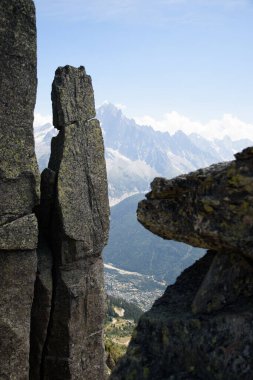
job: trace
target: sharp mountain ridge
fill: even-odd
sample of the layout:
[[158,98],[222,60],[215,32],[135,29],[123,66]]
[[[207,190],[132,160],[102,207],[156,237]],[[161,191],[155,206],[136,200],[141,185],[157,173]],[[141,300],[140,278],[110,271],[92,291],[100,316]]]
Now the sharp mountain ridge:
[[[169,178],[201,168],[217,162],[232,160],[235,153],[252,144],[252,142],[245,139],[233,141],[227,136],[223,140],[216,139],[212,141],[206,139],[196,134],[187,135],[180,130],[172,135],[167,132],[155,131],[152,127],[148,126],[139,125],[132,119],[127,118],[120,109],[110,103],[105,103],[97,109],[97,115],[102,127],[105,145],[105,149],[109,186],[109,190],[110,204],[113,205],[130,196],[137,193],[145,192],[149,189],[149,185],[155,176],[163,176]],[[56,133],[54,128],[48,124],[35,128],[36,151],[41,171],[47,164],[50,148],[50,140]]]

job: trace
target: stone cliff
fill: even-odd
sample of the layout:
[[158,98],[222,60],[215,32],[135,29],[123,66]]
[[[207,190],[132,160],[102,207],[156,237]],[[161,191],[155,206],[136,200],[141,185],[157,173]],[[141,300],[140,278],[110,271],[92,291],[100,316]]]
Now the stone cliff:
[[1,0],[0,5],[0,45],[1,49],[0,110],[0,315],[0,379],[41,380],[93,379],[104,380],[104,356],[103,335],[104,301],[103,267],[101,252],[107,240],[109,224],[109,209],[103,141],[99,123],[95,118],[94,96],[91,80],[82,67],[78,68],[68,66],[57,69],[52,89],[53,114],[54,124],[59,131],[58,136],[53,139],[49,166],[41,175],[41,200],[39,185],[39,174],[34,149],[33,124],[33,114],[36,97],[36,35],[35,8],[32,0]]
[[164,294],[141,319],[135,332],[126,355],[117,366],[111,377],[112,380],[126,379],[151,380],[212,379],[251,380],[253,371],[253,336],[252,332],[253,310],[253,242],[252,238],[253,220],[253,148],[249,148],[236,155],[235,161],[217,165],[169,180],[157,177],[151,185],[151,192],[139,204],[137,212],[138,219],[147,229],[164,238],[178,240],[195,246],[209,249],[206,255],[181,274],[174,285],[168,287]]
[[36,97],[37,80],[36,75],[36,40],[35,9],[32,1],[28,0],[17,1],[4,0],[0,1],[0,44],[1,48],[0,61],[1,68],[0,93],[0,237],[0,379],[27,379],[29,372],[29,345],[31,310],[37,266],[36,250],[38,237],[37,221],[33,211],[39,200],[39,174],[34,149],[33,126],[33,113]]

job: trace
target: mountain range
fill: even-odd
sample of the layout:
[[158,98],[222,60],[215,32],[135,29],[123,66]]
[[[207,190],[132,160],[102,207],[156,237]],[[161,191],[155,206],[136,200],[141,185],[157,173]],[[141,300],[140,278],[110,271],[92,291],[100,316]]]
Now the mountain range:
[[[120,109],[110,103],[106,103],[97,109],[97,117],[100,121],[102,127],[105,145],[105,150],[109,187],[109,196],[111,206],[131,195],[148,191],[150,182],[157,176],[164,176],[168,178],[219,162],[233,159],[233,154],[246,147],[253,144],[250,140],[244,140],[233,141],[227,136],[221,140],[217,139],[210,141],[196,134],[187,135],[180,130],[172,135],[167,132],[159,132],[148,126],[139,125],[132,119],[127,118]],[[56,135],[56,130],[49,124],[35,128],[36,151],[41,171],[46,166],[50,151],[50,141],[52,137]]]

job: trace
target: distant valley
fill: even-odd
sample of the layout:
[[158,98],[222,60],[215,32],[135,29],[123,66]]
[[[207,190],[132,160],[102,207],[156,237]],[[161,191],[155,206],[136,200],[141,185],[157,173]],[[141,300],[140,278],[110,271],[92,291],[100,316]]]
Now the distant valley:
[[185,244],[172,241],[164,240],[152,234],[139,224],[136,218],[136,210],[138,202],[144,197],[144,194],[137,194],[126,199],[111,208],[111,221],[109,241],[103,252],[105,264],[105,270],[106,288],[108,293],[116,297],[120,297],[137,304],[144,310],[148,309],[152,304],[164,291],[168,284],[172,284],[183,270],[204,254],[205,250],[193,248]]

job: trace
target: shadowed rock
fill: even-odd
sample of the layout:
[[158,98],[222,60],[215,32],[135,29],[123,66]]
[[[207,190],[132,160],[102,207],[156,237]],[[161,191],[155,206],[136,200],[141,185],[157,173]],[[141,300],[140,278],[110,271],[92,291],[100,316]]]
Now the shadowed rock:
[[32,305],[35,277],[37,266],[36,250],[38,237],[37,223],[33,210],[38,203],[39,193],[38,169],[34,149],[33,124],[33,114],[35,102],[37,81],[36,76],[36,40],[35,11],[33,1],[29,0],[1,0],[0,5],[0,64],[1,68],[0,91],[0,211],[0,353],[0,379],[27,379],[29,374],[29,344],[31,309]]
[[42,365],[46,342],[48,335],[49,324],[51,312],[53,291],[53,257],[48,240],[50,235],[50,224],[54,194],[55,178],[55,173],[48,169],[47,168],[41,176],[41,193],[40,206],[37,210],[37,214],[39,223],[39,238],[37,251],[38,261],[36,279],[34,290],[34,297],[31,316],[30,363],[30,380],[39,380],[43,379],[43,365]]
[[38,261],[36,279],[34,290],[34,298],[32,307],[31,320],[30,352],[30,371],[29,376],[30,380],[42,380],[43,376],[42,367],[43,355],[47,338],[51,311],[53,290],[53,280],[52,276],[53,262],[52,253],[42,231],[40,231],[39,238],[39,242],[37,250]]
[[77,68],[68,66],[57,69],[52,89],[52,98],[54,118],[54,125],[61,131],[52,141],[52,150],[48,169],[42,173],[42,200],[44,204],[41,220],[48,236],[48,241],[54,256],[52,309],[45,349],[42,360],[42,371],[44,379],[104,379],[104,358],[103,335],[104,300],[103,265],[101,255],[102,250],[107,240],[109,223],[109,210],[107,190],[107,183],[102,134],[98,121],[93,118],[95,114],[94,99],[91,78],[87,76],[83,67]]
[[252,297],[253,293],[253,264],[243,257],[231,252],[219,252],[214,259],[207,274],[200,287],[193,301],[192,310],[194,313],[209,312],[221,309],[227,304],[232,304],[239,300],[242,297]]
[[252,297],[248,298],[243,297],[231,305],[211,314],[200,314],[194,315],[191,310],[191,305],[216,253],[210,252],[191,267],[185,270],[173,286],[169,286],[162,297],[156,301],[152,309],[141,317],[127,352],[114,371],[110,380],[126,380],[130,379],[147,380],[225,380],[229,379],[234,380],[242,379],[247,380],[252,379],[252,359],[253,351],[252,318],[253,302]]
[[253,304],[253,242],[252,238],[253,218],[253,148],[248,148],[236,155],[236,160],[228,163],[220,164],[169,180],[157,177],[151,185],[152,191],[146,195],[147,199],[139,203],[137,213],[138,219],[147,229],[164,238],[177,240],[199,247],[212,249],[200,260],[182,274],[173,286],[168,287],[164,294],[140,320],[125,357],[121,360],[111,376],[111,380],[126,380],[130,379],[147,380],[207,380],[228,380],[251,380],[253,371],[253,336],[252,332]]

